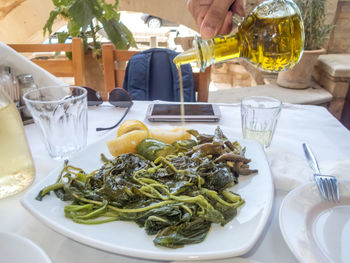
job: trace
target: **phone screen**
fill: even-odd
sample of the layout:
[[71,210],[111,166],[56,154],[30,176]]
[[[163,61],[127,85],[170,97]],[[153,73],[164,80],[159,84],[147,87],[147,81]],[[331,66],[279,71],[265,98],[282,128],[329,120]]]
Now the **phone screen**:
[[[213,108],[211,104],[186,104],[184,105],[185,111],[185,115],[196,116],[206,115],[207,116],[213,116],[214,112]],[[153,108],[152,115],[157,116],[161,115],[166,116],[172,115],[173,116],[180,116],[181,115],[180,106],[179,104],[155,104]]]

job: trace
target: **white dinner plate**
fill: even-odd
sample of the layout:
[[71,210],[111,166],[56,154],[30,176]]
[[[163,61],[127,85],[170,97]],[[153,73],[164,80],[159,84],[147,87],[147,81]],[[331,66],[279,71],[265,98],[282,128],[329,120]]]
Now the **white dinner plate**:
[[315,183],[309,183],[301,186],[295,189],[288,194],[283,201],[280,208],[279,219],[281,232],[287,244],[292,252],[299,261],[305,263],[322,263],[335,262],[333,263],[349,262],[350,258],[350,181],[339,181],[341,201],[337,203],[333,202],[329,202],[322,199]]
[[40,247],[30,240],[24,237],[17,235],[18,234],[0,232],[0,262],[13,263],[33,262],[38,263],[50,263],[52,262],[46,254]]
[[[272,178],[264,150],[256,141],[241,140],[241,144],[247,147],[246,157],[251,158],[250,168],[259,170],[258,174],[239,177],[239,184],[233,187],[233,191],[241,195],[246,203],[239,208],[237,216],[223,227],[214,223],[207,237],[201,244],[188,245],[183,248],[171,249],[154,246],[153,241],[154,236],[148,236],[143,228],[139,228],[135,223],[118,221],[97,225],[85,225],[76,223],[64,217],[64,207],[67,203],[63,202],[56,198],[54,194],[45,197],[41,202],[34,199],[42,188],[55,182],[62,167],[58,168],[50,173],[44,180],[33,186],[23,198],[22,203],[25,208],[41,221],[56,231],[72,239],[92,247],[119,254],[136,257],[161,260],[182,260],[227,258],[244,254],[253,247],[263,230],[270,214],[273,202],[274,191]],[[82,152],[71,159],[69,164],[83,168],[87,173],[101,167],[100,152],[110,156],[106,144],[107,138],[89,146]],[[211,131],[199,131],[213,134],[215,126],[207,126]],[[224,130],[225,135],[229,136]]]
[[[260,262],[250,259],[245,258],[241,258],[235,257],[237,258],[232,258],[219,260],[215,260],[215,263],[260,263]],[[195,263],[212,263],[213,261],[206,260],[204,261],[198,261]],[[174,261],[170,263],[188,263],[192,261],[190,261]]]

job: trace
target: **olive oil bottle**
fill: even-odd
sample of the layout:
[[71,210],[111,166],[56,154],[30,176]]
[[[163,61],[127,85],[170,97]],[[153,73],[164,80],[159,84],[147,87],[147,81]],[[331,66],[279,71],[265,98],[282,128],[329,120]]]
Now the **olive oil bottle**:
[[304,38],[304,31],[302,19],[297,5],[291,0],[268,0],[258,5],[238,26],[238,33],[222,36],[218,36],[206,41],[197,37],[194,41],[194,48],[186,51],[174,58],[174,64],[179,65],[196,62],[202,71],[212,64],[221,62],[237,58],[245,58],[258,68],[265,71],[272,72],[277,72],[287,70],[297,64],[303,52]]

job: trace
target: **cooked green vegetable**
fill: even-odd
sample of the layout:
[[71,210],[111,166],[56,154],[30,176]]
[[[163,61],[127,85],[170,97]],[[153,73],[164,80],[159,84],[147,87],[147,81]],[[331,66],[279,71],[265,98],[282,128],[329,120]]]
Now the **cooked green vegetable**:
[[193,140],[183,140],[177,141],[170,145],[171,144],[164,143],[154,139],[147,138],[140,142],[137,147],[137,154],[141,155],[147,159],[153,161],[159,157],[162,156],[164,157],[168,155],[172,155],[177,154],[181,152],[185,152],[191,149],[192,149],[193,146],[197,145],[197,142]]
[[166,156],[175,152],[175,148],[172,145],[158,141],[159,140],[151,139],[147,138],[140,142],[137,147],[137,153],[141,155],[147,159],[153,161],[158,157],[161,156]]
[[90,173],[86,173],[81,169],[66,164],[59,176],[56,183],[43,189],[37,196],[37,200],[41,201],[43,197],[53,191],[57,197],[64,201],[73,201],[64,208],[65,216],[78,223],[85,224],[98,224],[118,220],[133,221],[146,230],[147,234],[156,236],[154,240],[154,245],[172,248],[184,247],[184,245],[202,242],[210,230],[211,223],[216,223],[224,225],[236,216],[238,207],[245,202],[240,196],[232,192],[227,188],[238,182],[239,173],[248,174],[258,171],[249,169],[248,164],[250,160],[244,157],[245,150],[236,142],[232,143],[226,138],[218,126],[213,136],[200,134],[196,131],[190,131],[196,140],[179,141],[171,145],[163,143],[153,139],[146,139],[137,146],[137,154],[125,154],[110,160],[101,154],[101,159],[104,163],[101,168]]

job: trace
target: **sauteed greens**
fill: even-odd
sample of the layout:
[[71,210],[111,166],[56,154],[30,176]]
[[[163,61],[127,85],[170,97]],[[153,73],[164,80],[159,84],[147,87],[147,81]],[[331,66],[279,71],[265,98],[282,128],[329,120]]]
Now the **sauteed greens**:
[[103,166],[98,170],[88,173],[79,168],[66,164],[59,176],[57,183],[42,189],[36,199],[40,201],[52,191],[63,201],[73,201],[64,208],[65,216],[78,223],[85,224],[98,224],[118,220],[134,221],[150,235],[155,235],[154,245],[172,248],[178,248],[188,244],[200,243],[204,240],[213,222],[224,225],[237,215],[237,208],[243,204],[244,200],[238,195],[227,189],[238,182],[238,176],[251,174],[258,171],[249,169],[250,160],[244,157],[245,151],[237,142],[231,143],[224,135],[218,126],[214,135],[199,134],[196,130],[188,130],[197,140],[178,141],[170,145],[151,139],[146,139],[137,146],[137,154],[127,154],[121,155],[111,160],[102,155]]

